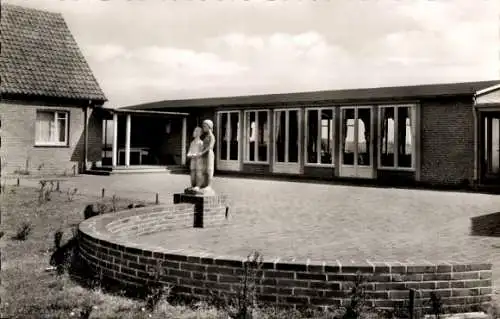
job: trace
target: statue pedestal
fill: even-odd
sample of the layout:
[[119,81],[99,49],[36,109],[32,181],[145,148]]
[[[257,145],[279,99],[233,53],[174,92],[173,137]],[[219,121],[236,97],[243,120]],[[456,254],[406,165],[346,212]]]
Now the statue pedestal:
[[227,195],[217,194],[213,193],[209,194],[208,192],[205,194],[194,194],[178,193],[174,194],[174,204],[187,203],[194,204],[194,222],[193,226],[196,228],[201,228],[213,226],[224,225],[228,219],[229,209],[229,205]]

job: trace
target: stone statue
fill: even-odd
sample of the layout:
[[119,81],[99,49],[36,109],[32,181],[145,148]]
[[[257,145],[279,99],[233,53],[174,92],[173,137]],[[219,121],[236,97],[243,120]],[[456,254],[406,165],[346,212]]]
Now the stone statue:
[[201,174],[200,157],[196,157],[197,154],[201,153],[203,146],[203,142],[200,138],[202,131],[201,127],[196,127],[193,132],[193,140],[190,145],[190,147],[188,151],[187,156],[190,160],[190,167],[191,187],[185,190],[189,191],[198,192],[200,188]]
[[[216,195],[211,186],[214,172],[214,160],[215,158],[213,149],[215,144],[215,137],[213,133],[213,122],[208,119],[203,122],[202,126],[201,145],[201,149],[198,153],[193,146],[193,153],[187,155],[191,158],[191,162],[196,167],[195,172],[191,171],[191,182],[193,186],[185,190],[185,193],[204,195]],[[196,141],[196,137],[192,144]]]

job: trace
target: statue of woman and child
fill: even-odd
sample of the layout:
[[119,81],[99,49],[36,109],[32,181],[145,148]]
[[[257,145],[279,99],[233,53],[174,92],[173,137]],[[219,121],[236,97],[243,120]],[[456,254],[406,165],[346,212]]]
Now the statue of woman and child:
[[191,142],[187,156],[190,160],[191,187],[185,189],[185,194],[206,195],[214,195],[215,193],[211,186],[214,172],[214,153],[213,149],[215,144],[215,137],[213,133],[213,122],[207,119],[202,122],[202,127],[195,127],[193,134],[193,141]]

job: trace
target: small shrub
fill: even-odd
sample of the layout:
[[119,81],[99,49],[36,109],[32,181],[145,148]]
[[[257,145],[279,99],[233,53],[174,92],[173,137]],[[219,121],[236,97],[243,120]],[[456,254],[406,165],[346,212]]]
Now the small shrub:
[[360,272],[357,272],[356,277],[348,294],[349,302],[345,308],[345,311],[342,317],[344,319],[354,319],[361,318],[367,314],[368,308],[366,305],[366,299],[365,284],[366,280]]
[[40,183],[39,195],[38,197],[39,203],[43,203],[51,200],[51,195],[53,188],[54,187],[49,187],[47,181],[43,180],[41,180]]
[[440,319],[442,314],[443,314],[443,304],[440,296],[436,294],[433,290],[430,294],[430,298],[423,304],[428,305],[429,305],[431,309],[431,313],[434,317],[436,319]]
[[216,294],[210,291],[210,299],[209,303],[222,310],[227,314],[229,318],[236,319],[246,319],[253,318],[258,307],[256,301],[257,278],[263,263],[263,257],[259,252],[254,251],[246,257],[248,258],[244,263],[244,274],[235,298],[230,298],[222,294]]
[[149,311],[153,311],[157,306],[161,300],[168,298],[171,292],[172,287],[169,285],[164,285],[159,282],[161,276],[165,273],[162,262],[160,261],[153,267],[147,269],[149,277],[142,289],[145,294],[146,307]]
[[4,231],[0,231],[0,237],[1,239],[4,235],[5,234]]
[[72,190],[68,189],[67,193],[67,197],[69,202],[73,201],[76,194],[77,194],[78,190],[79,189],[75,188]]
[[23,222],[18,228],[15,235],[14,234],[13,239],[23,241],[27,239],[32,230],[32,226],[31,223],[27,222]]
[[116,212],[117,211],[117,207],[118,197],[115,195],[113,195],[112,198],[112,212]]

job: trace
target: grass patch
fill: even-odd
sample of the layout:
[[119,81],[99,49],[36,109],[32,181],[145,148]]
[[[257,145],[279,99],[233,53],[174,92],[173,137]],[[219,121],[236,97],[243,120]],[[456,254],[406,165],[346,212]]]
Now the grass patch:
[[[2,223],[0,227],[0,233],[5,234],[0,241],[2,271],[0,277],[2,284],[0,291],[1,300],[0,311],[2,317],[13,318],[223,318],[220,312],[213,309],[204,308],[194,309],[190,307],[172,306],[164,300],[156,300],[152,310],[151,301],[129,298],[118,293],[105,293],[98,284],[92,285],[83,284],[62,268],[72,257],[71,245],[76,227],[84,218],[84,210],[89,205],[97,206],[100,214],[139,205],[137,203],[116,197],[102,199],[73,194],[69,199],[66,191],[52,192],[50,201],[39,201],[40,189],[11,186],[6,186],[15,190],[2,193]],[[51,264],[61,266],[50,269]],[[90,278],[83,278],[88,282]]]

